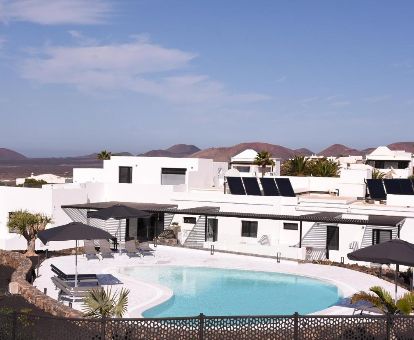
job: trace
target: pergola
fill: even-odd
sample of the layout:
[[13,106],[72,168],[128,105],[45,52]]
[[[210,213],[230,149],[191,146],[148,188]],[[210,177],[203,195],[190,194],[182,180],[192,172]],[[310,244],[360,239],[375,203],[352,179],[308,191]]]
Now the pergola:
[[75,209],[98,210],[110,207],[117,204],[120,204],[155,214],[159,214],[164,213],[186,215],[205,216],[205,236],[207,242],[207,223],[208,217],[229,217],[254,219],[295,221],[299,222],[299,248],[302,247],[303,222],[343,224],[381,226],[398,228],[398,239],[400,236],[400,231],[406,217],[400,216],[376,215],[368,215],[367,219],[342,217],[343,213],[335,212],[322,212],[298,215],[271,214],[229,211],[219,211],[218,207],[212,206],[208,206],[180,209],[175,205],[169,204],[145,203],[128,202],[108,201],[110,202],[104,202],[88,203],[68,205],[62,205],[62,209]]

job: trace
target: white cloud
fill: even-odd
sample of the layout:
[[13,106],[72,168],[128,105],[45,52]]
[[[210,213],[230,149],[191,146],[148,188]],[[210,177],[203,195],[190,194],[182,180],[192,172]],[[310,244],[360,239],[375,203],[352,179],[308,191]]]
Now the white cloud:
[[111,6],[107,0],[0,0],[0,21],[6,22],[15,21],[25,21],[45,25],[68,24],[94,24],[103,23],[111,11]]
[[[210,79],[207,75],[188,73],[192,60],[196,59],[196,54],[176,49],[168,48],[152,43],[147,38],[141,38],[132,42],[120,44],[100,44],[69,46],[47,46],[23,61],[21,69],[22,77],[43,83],[72,85],[81,90],[95,91],[108,90],[106,91],[126,90],[162,98],[170,101],[182,103],[221,102],[250,102],[267,99],[265,95],[252,93],[242,94],[229,94],[222,83]],[[84,38],[79,32],[72,31],[71,35],[76,38]]]

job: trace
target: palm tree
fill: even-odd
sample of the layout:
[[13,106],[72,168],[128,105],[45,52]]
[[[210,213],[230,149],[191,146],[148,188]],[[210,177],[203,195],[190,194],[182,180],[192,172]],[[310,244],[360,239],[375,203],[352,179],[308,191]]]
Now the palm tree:
[[105,150],[101,151],[101,152],[97,154],[97,159],[102,160],[110,160],[111,156],[111,152],[106,151],[108,150]]
[[384,179],[385,175],[386,174],[376,169],[373,169],[372,174],[372,179]]
[[290,159],[285,162],[283,166],[284,170],[282,175],[291,176],[303,176],[307,175],[309,171],[308,166],[309,160],[303,156],[296,156],[292,159]]
[[351,299],[351,304],[361,301],[369,302],[376,307],[385,314],[400,314],[409,315],[414,309],[414,292],[409,292],[405,294],[399,299],[396,301],[393,300],[390,293],[381,287],[377,286],[374,286],[369,289],[371,293],[369,293],[362,291],[354,294]]
[[259,152],[258,152],[254,162],[255,165],[259,165],[261,168],[262,177],[264,177],[264,175],[266,171],[266,167],[269,166],[274,166],[275,164],[275,162],[271,159],[271,155],[269,152],[265,151],[261,151]]
[[127,310],[129,290],[122,288],[119,293],[116,290],[113,294],[111,289],[104,290],[103,288],[98,288],[94,289],[91,289],[88,294],[83,301],[83,305],[84,315],[88,317],[92,317],[97,318],[97,317],[108,318],[113,317],[122,318]]
[[334,177],[338,176],[339,166],[337,162],[323,158],[313,161],[309,166],[311,175],[317,177]]
[[19,210],[11,213],[7,225],[10,231],[15,232],[21,235],[26,239],[27,243],[27,247],[26,256],[35,256],[35,241],[37,237],[38,232],[44,230],[47,224],[52,222],[51,218],[45,215],[38,213],[33,214],[25,210]]

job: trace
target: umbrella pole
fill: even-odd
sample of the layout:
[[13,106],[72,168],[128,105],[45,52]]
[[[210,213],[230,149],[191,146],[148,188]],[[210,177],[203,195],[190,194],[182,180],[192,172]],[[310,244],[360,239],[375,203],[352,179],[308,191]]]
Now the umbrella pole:
[[76,243],[75,260],[75,287],[77,287],[78,283],[78,279],[77,266],[77,262],[78,246],[78,240],[75,241]]
[[397,286],[398,288],[397,281],[398,273],[399,269],[399,265],[397,264],[396,263],[395,276],[395,303],[397,300]]
[[119,219],[119,227],[118,225],[119,234],[118,232],[119,238],[118,246],[119,248],[119,254],[122,255],[121,244],[121,219]]

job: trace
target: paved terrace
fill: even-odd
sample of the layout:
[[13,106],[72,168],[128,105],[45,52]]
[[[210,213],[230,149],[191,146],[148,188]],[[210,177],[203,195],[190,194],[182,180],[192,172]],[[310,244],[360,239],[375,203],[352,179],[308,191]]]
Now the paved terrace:
[[[83,255],[78,256],[78,273],[97,273],[101,285],[105,287],[109,284],[115,289],[123,287],[130,289],[128,313],[125,317],[140,317],[143,311],[168,299],[173,293],[168,287],[147,283],[119,273],[118,268],[129,266],[141,267],[146,266],[181,266],[225,268],[256,271],[274,272],[301,275],[327,281],[337,286],[341,290],[343,297],[349,297],[354,293],[361,290],[368,290],[371,286],[379,285],[393,293],[394,285],[371,275],[334,266],[310,264],[301,264],[291,261],[283,261],[279,263],[274,259],[256,257],[252,256],[218,253],[211,255],[208,251],[162,246],[157,246],[154,256],[139,257],[130,258],[125,254],[116,253],[113,259],[107,258],[102,260],[94,259],[87,260]],[[46,287],[48,295],[56,299],[58,294],[50,278],[53,274],[50,269],[50,264],[52,263],[68,274],[74,273],[74,266],[75,260],[74,256],[63,256],[45,260],[39,270],[40,277],[33,283],[42,291]],[[352,314],[354,309],[349,307],[344,302],[314,314],[339,315]],[[72,307],[81,310],[81,302],[76,302]],[[406,291],[399,287],[398,292],[400,294]],[[122,284],[114,284],[117,278]]]

